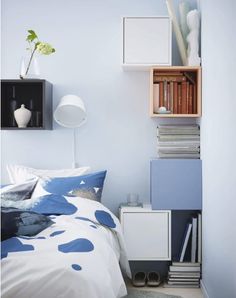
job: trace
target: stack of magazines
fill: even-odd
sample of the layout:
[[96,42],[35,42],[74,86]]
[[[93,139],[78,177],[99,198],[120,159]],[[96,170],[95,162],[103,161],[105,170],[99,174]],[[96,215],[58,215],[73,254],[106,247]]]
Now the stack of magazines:
[[201,270],[201,266],[200,263],[182,262],[172,262],[172,265],[170,266],[166,283],[165,282],[164,287],[182,287],[187,288],[185,287],[194,288],[198,288],[200,285]]
[[200,130],[199,126],[194,124],[192,125],[187,125],[181,124],[183,125],[158,125],[157,129],[158,145],[158,158],[181,158],[200,159]]

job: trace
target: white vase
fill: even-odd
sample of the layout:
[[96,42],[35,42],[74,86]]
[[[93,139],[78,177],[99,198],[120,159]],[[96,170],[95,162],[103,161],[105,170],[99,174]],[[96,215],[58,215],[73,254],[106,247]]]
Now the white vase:
[[21,108],[15,110],[14,112],[14,116],[16,121],[19,128],[26,128],[29,121],[30,121],[31,115],[31,111],[27,109],[26,110],[24,103],[23,105],[22,103]]

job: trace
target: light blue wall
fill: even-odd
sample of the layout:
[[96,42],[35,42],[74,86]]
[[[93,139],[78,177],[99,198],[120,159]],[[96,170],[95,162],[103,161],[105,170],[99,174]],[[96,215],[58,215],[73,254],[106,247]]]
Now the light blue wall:
[[210,298],[231,298],[236,297],[236,219],[235,215],[236,205],[236,121],[235,113],[236,109],[235,82],[236,56],[236,19],[235,15],[236,11],[236,2],[233,0],[222,1],[221,0],[201,1],[202,15],[202,56],[203,78],[203,115],[201,123],[201,129],[202,141],[201,148],[203,163],[203,283]]
[[[104,191],[103,202],[114,211],[122,201],[126,200],[127,193],[132,192],[138,193],[142,201],[149,201],[149,159],[156,156],[156,129],[157,121],[149,118],[149,74],[145,72],[124,72],[121,67],[122,43],[122,16],[140,16],[167,15],[165,1],[149,0],[85,0],[43,0],[39,1],[17,0],[2,0],[2,78],[18,78],[21,57],[25,54],[26,43],[25,38],[28,29],[34,29],[42,40],[51,43],[57,50],[55,55],[40,57],[41,77],[46,79],[54,85],[54,108],[62,95],[73,93],[81,96],[85,103],[87,109],[88,121],[79,131],[79,141],[78,152],[80,165],[90,165],[93,170],[107,169],[108,173]],[[7,182],[5,164],[14,163],[40,168],[67,168],[71,166],[72,160],[72,131],[60,127],[54,123],[54,131],[2,131],[2,181]],[[178,64],[179,57],[175,41],[173,47],[174,62]]]

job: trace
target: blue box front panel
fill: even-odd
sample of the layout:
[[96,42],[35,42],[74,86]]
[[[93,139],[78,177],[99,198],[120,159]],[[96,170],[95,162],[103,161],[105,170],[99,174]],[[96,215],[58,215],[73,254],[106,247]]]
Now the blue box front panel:
[[152,189],[150,189],[152,209],[169,210],[202,210],[202,161],[198,159],[155,159],[151,161],[150,185]]

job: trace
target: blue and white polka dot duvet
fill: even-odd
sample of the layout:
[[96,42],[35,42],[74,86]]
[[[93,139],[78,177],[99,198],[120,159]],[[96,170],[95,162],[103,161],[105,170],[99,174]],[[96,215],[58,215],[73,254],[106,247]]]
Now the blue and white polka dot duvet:
[[44,230],[34,237],[13,237],[2,242],[2,298],[9,298],[110,298],[121,297],[126,295],[126,287],[121,273],[120,266],[125,273],[130,277],[130,271],[125,249],[120,225],[118,219],[105,207],[101,203],[94,201],[76,197],[64,197],[65,203],[70,205],[71,214],[57,216],[52,214],[50,217],[54,222],[51,226]]

